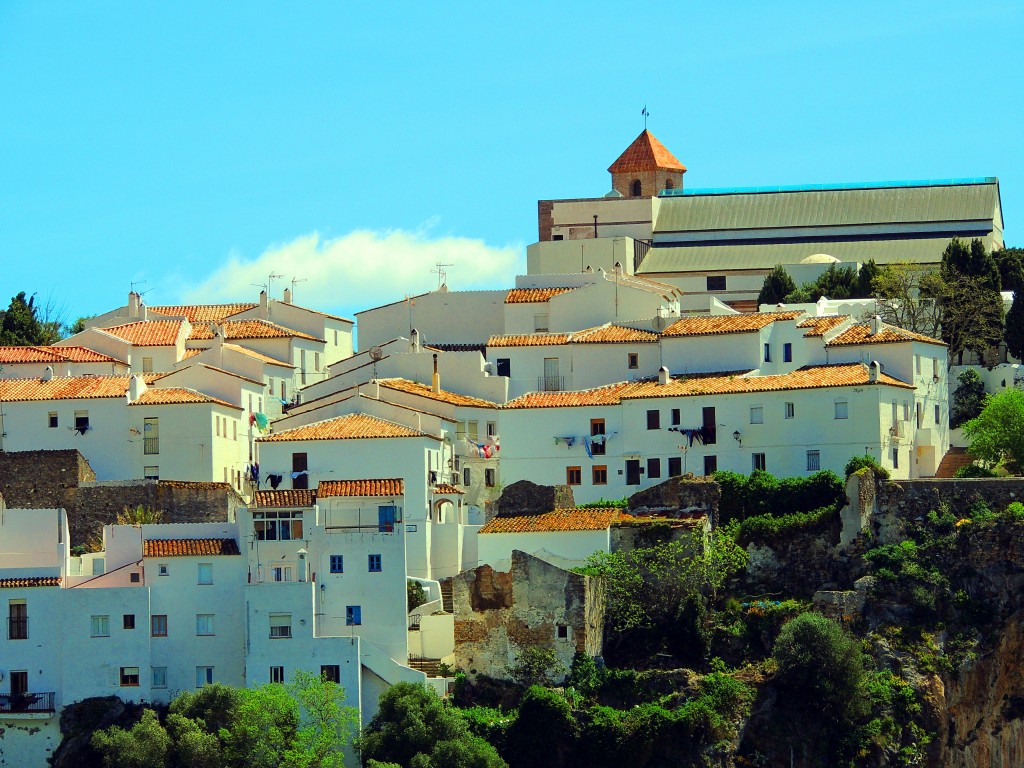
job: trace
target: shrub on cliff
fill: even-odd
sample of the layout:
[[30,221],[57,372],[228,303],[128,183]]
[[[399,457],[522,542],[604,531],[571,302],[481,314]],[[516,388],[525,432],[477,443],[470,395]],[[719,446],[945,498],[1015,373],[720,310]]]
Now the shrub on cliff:
[[884,467],[879,464],[875,457],[865,454],[866,455],[852,457],[847,463],[844,470],[847,479],[855,472],[867,468],[872,470],[877,478],[882,479],[889,479],[890,475],[889,471]]

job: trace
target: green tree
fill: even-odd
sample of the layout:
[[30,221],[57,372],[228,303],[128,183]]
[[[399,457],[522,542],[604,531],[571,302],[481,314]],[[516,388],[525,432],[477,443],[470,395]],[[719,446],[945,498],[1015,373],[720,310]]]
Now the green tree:
[[867,262],[862,264],[860,269],[857,274],[857,283],[856,287],[855,298],[867,298],[873,296],[874,292],[873,284],[881,269],[872,258]]
[[12,298],[8,308],[0,312],[0,345],[10,346],[49,345],[61,339],[62,321],[50,316],[56,313],[51,303],[41,308],[35,302],[35,294],[26,298],[26,292],[22,291]]
[[343,747],[348,744],[359,723],[358,709],[344,705],[344,689],[324,677],[298,670],[288,688],[289,693],[299,704],[300,722],[293,744],[287,751],[284,765],[288,768],[343,768]]
[[539,686],[531,686],[523,697],[516,718],[508,729],[506,751],[513,768],[558,768],[571,765],[578,731],[578,727],[568,702],[558,693]]
[[91,740],[92,746],[103,755],[105,765],[109,768],[160,768],[167,765],[171,749],[171,740],[154,711],[150,709],[145,709],[139,722],[130,729],[123,729],[116,726],[94,733]]
[[432,691],[423,686],[410,683],[399,683],[392,686],[380,696],[378,712],[367,726],[360,740],[361,753],[367,764],[392,763],[409,768],[508,768],[492,745],[470,733],[466,721],[459,711],[447,705]]
[[770,274],[766,276],[757,300],[758,305],[766,304],[774,306],[784,301],[787,295],[796,290],[796,285],[782,265],[777,265]]
[[881,268],[872,280],[872,289],[879,315],[887,323],[935,338],[941,334],[942,300],[946,293],[945,283],[940,273],[909,262],[897,262]]
[[1017,289],[1014,294],[1014,298],[1010,309],[1005,318],[1005,326],[1004,337],[1009,353],[1018,359],[1024,360],[1024,289]]
[[993,252],[992,256],[999,269],[1002,290],[1012,291],[1016,292],[1024,286],[1024,249],[1018,248],[1006,248]]
[[506,671],[512,680],[526,687],[534,685],[544,685],[554,682],[560,682],[568,671],[553,648],[543,648],[539,646],[522,646],[519,651],[515,664],[508,667]]
[[277,768],[285,763],[285,756],[294,743],[299,723],[299,707],[295,699],[290,696],[284,686],[279,684],[269,684],[250,689],[240,689],[238,702],[229,726],[220,730],[219,737],[223,747],[225,765],[240,768]]
[[427,602],[427,593],[423,586],[417,581],[408,578],[407,583],[407,611],[411,611]]
[[963,426],[966,422],[978,416],[984,407],[985,393],[985,386],[978,372],[973,369],[967,369],[958,376],[958,387],[954,393],[950,413],[950,427],[957,428]]
[[987,398],[983,409],[979,415],[964,424],[964,434],[970,442],[968,452],[973,456],[990,464],[997,464],[1005,459],[1015,464],[1018,470],[1024,466],[1024,391],[1014,388],[1009,388]]
[[1001,294],[1001,279],[998,265],[979,239],[972,240],[969,246],[955,237],[943,253],[940,271],[946,288],[942,299],[942,339],[948,343],[950,359],[959,360],[964,352],[974,352],[982,361],[990,349],[997,346],[1003,337],[1003,304]]

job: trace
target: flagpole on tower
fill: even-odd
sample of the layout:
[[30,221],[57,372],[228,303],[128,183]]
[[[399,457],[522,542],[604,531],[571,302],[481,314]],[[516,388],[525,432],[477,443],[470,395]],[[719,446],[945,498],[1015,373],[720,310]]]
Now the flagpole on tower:
[[644,130],[647,131],[647,119],[649,116],[649,112],[647,108],[646,103],[642,110],[642,114],[644,118]]

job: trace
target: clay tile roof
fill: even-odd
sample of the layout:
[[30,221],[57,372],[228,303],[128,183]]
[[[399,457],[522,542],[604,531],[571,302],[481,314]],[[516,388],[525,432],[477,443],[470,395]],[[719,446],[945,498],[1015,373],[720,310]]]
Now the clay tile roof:
[[147,320],[106,328],[100,330],[129,342],[134,346],[175,346],[183,322],[176,320]]
[[583,391],[539,392],[528,393],[508,402],[502,407],[507,409],[594,406],[614,405],[620,403],[620,395],[622,391],[632,385],[623,382]]
[[504,533],[595,531],[607,529],[624,515],[622,510],[617,508],[566,508],[540,514],[504,517],[495,517],[480,530],[479,534]]
[[829,331],[847,321],[850,316],[842,315],[833,316],[811,317],[804,320],[797,324],[797,328],[806,328],[804,335],[806,337],[821,337]]
[[258,319],[230,321],[223,322],[224,339],[288,338],[293,337],[323,342],[323,340],[303,332],[281,326],[266,320]]
[[310,424],[259,438],[258,442],[377,438],[430,437],[424,433],[402,425],[364,414],[356,413]]
[[237,543],[234,539],[218,538],[209,539],[148,539],[144,541],[144,557],[208,556],[222,556],[241,555]]
[[149,307],[147,311],[173,317],[185,317],[193,324],[200,323],[221,322],[226,318],[244,311],[250,310],[258,306],[256,303],[231,303],[229,304],[199,305],[184,305]]
[[0,589],[11,588],[44,587],[60,586],[61,582],[60,577],[26,577],[0,578]]
[[686,172],[686,167],[655,137],[646,128],[615,161],[607,170],[612,173],[624,173],[660,169]]
[[184,360],[189,359],[207,350],[204,348],[194,348],[192,349],[186,349],[182,358]]
[[655,342],[659,339],[656,333],[610,324],[577,332],[570,334],[569,343],[614,343],[637,342]]
[[551,287],[547,288],[521,288],[511,289],[506,296],[504,303],[508,304],[527,303],[539,303],[546,302],[554,296],[574,290],[574,287]]
[[802,315],[803,311],[773,312],[686,318],[679,319],[663,331],[662,335],[668,337],[737,333],[757,331],[777,321],[794,319]]
[[396,497],[404,494],[404,479],[372,479],[352,480],[320,481],[317,491],[317,498],[338,497]]
[[838,346],[862,344],[911,342],[916,341],[924,343],[946,346],[944,342],[924,335],[894,326],[884,325],[881,331],[872,335],[870,325],[866,324],[852,326],[827,342],[827,346]]
[[570,335],[566,333],[549,333],[545,334],[527,334],[492,336],[487,343],[487,347],[513,347],[559,345],[568,343]]
[[433,489],[433,493],[444,495],[464,495],[465,491],[454,485],[448,484],[439,484]]
[[0,364],[34,363],[45,362],[102,362],[125,363],[112,357],[81,346],[0,346]]
[[243,354],[252,358],[266,363],[291,368],[296,368],[297,366],[287,362],[238,345],[227,343],[223,343],[223,349]]
[[[118,376],[89,376],[55,377],[46,382],[36,378],[26,379],[0,379],[0,402],[10,402],[52,400],[112,398],[123,397],[127,391],[131,377],[127,375]],[[148,385],[157,378],[158,374],[144,374],[143,377]]]
[[380,386],[385,388],[417,395],[434,400],[460,406],[491,408],[497,408],[496,403],[483,399],[447,391],[434,392],[432,387],[400,378],[393,378],[379,380]]
[[255,493],[256,507],[287,508],[305,508],[312,507],[316,501],[316,490],[300,489],[298,490],[260,490]]
[[151,405],[197,404],[214,404],[242,411],[241,407],[220,399],[212,397],[188,388],[170,387],[166,388],[151,388],[142,393],[138,399],[128,405],[132,406]]
[[214,337],[214,333],[210,326],[203,324],[194,324],[187,340],[212,340]]

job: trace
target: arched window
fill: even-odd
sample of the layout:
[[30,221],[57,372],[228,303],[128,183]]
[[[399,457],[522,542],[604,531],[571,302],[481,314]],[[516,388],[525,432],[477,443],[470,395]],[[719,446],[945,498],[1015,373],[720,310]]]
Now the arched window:
[[667,179],[665,184],[665,188],[666,190],[670,190],[674,189],[674,185],[672,179]]
[[641,196],[641,184],[640,180],[634,180],[631,184],[631,196],[636,197]]

